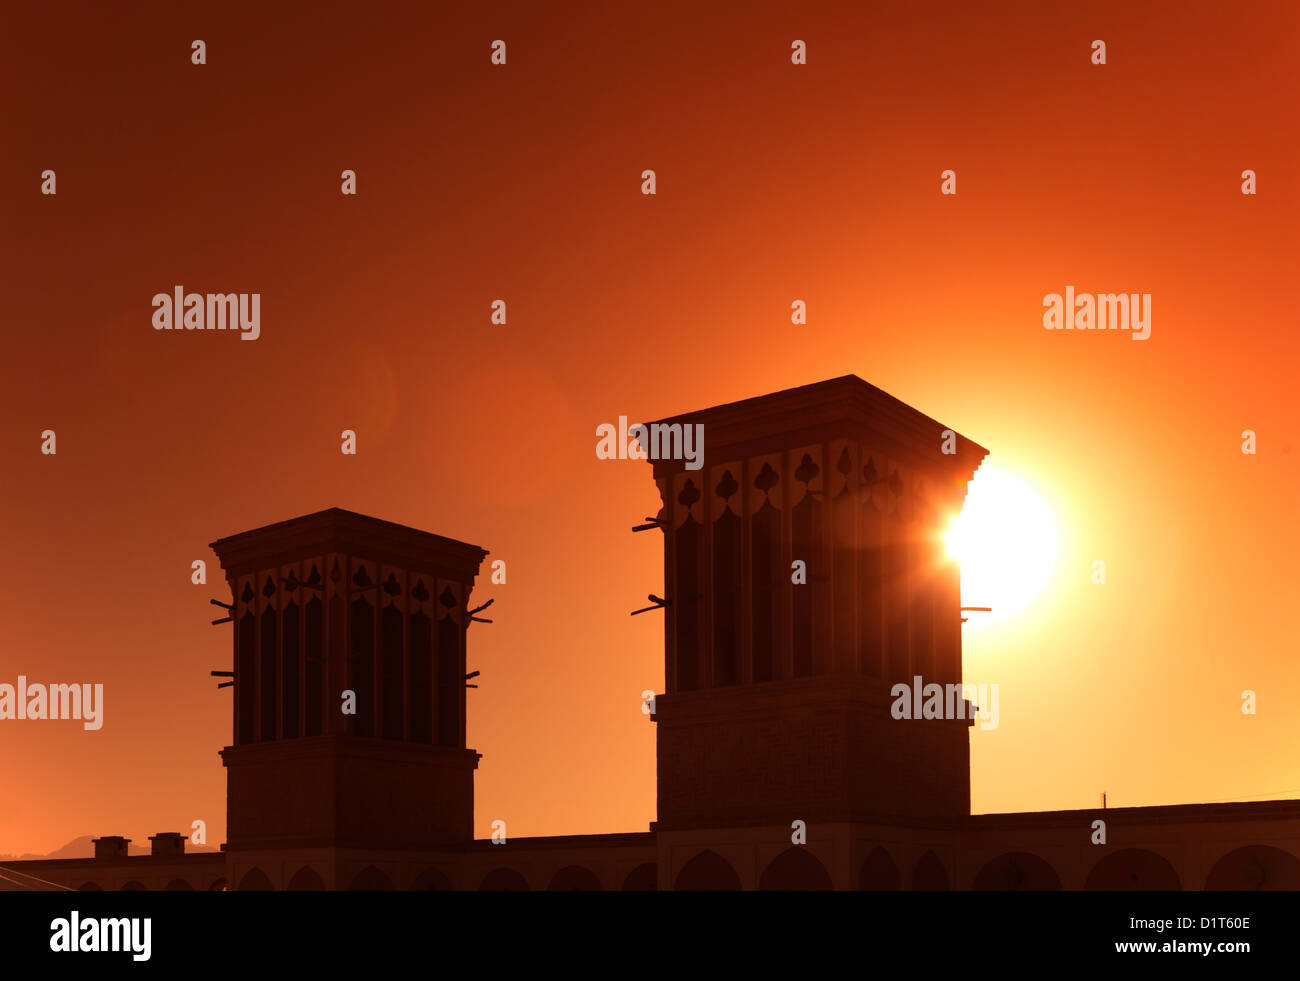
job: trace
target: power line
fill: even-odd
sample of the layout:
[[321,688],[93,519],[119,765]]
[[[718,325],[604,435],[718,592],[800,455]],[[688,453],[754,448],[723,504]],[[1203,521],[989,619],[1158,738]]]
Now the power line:
[[[56,890],[75,891],[69,887],[26,873],[0,866],[0,878],[26,889],[35,889],[35,887],[26,884],[10,876],[17,876],[37,882]],[[11,875],[4,875],[7,871]]]

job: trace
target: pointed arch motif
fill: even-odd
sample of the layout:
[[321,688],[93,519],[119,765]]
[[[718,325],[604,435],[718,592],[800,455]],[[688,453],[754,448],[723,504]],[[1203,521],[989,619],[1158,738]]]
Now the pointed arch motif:
[[393,891],[395,887],[390,877],[384,872],[373,866],[367,866],[355,875],[348,887],[348,891]]
[[236,891],[273,891],[274,887],[267,875],[259,868],[254,867],[244,874],[239,883]]
[[556,872],[552,878],[547,888],[551,891],[602,891],[603,887],[597,876],[588,869],[580,866],[572,865],[563,868]]
[[524,877],[516,870],[505,868],[497,868],[488,873],[482,881],[479,887],[480,891],[528,891],[530,887]]
[[410,887],[410,891],[453,891],[454,887],[449,878],[439,869],[431,867],[424,870],[412,883]]
[[1088,875],[1084,888],[1088,890],[1125,891],[1142,891],[1153,890],[1176,891],[1182,888],[1178,875],[1170,863],[1157,853],[1146,849],[1128,848],[1111,853],[1099,860]]
[[950,888],[946,869],[932,850],[927,850],[918,861],[914,869],[912,879],[912,891],[946,891]]
[[737,891],[741,889],[741,883],[739,877],[731,865],[713,850],[705,850],[696,855],[681,868],[673,888],[679,891]]
[[830,875],[823,864],[805,847],[796,845],[787,849],[774,858],[760,876],[759,889],[765,891],[828,891],[834,888]]
[[989,891],[1053,891],[1062,889],[1059,876],[1046,861],[1034,854],[1022,852],[1002,854],[986,862],[977,874],[972,886],[972,890]]
[[647,862],[638,866],[630,872],[624,880],[622,887],[622,891],[653,891],[657,890],[658,870],[657,864],[653,862]]
[[859,883],[858,888],[862,890],[875,891],[895,891],[901,888],[900,875],[896,864],[887,851],[881,846],[875,846],[860,865],[858,879]]
[[1300,859],[1288,852],[1276,847],[1263,845],[1249,845],[1232,850],[1221,857],[1210,871],[1205,886],[1205,890],[1300,890]]
[[309,866],[304,866],[295,873],[289,881],[286,887],[287,891],[325,891],[326,887],[318,873]]

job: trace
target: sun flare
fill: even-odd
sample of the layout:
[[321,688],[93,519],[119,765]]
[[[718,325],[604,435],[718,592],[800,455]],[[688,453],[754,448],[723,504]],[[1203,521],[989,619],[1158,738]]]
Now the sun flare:
[[963,510],[945,536],[948,554],[960,563],[962,606],[992,607],[992,612],[968,613],[971,625],[983,625],[1008,619],[1024,610],[1043,590],[1056,564],[1059,542],[1054,514],[1040,495],[1025,482],[1008,473],[986,465],[980,468],[970,486]]

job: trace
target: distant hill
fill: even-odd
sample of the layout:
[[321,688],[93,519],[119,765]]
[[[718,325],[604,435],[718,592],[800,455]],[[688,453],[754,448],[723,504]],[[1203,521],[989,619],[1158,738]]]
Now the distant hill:
[[[20,855],[0,854],[0,863],[18,861],[61,859],[87,859],[93,857],[94,848],[92,842],[95,836],[85,835],[74,839],[65,845],[47,854],[35,854],[29,853]],[[128,855],[143,855],[149,853],[149,845],[146,838],[142,845],[138,844],[133,840],[128,847]],[[202,852],[217,851],[215,847],[204,845],[196,845],[186,840],[186,852]]]

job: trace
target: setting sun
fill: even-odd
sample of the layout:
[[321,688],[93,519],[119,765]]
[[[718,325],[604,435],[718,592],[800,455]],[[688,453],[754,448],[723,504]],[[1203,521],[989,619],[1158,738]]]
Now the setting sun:
[[985,465],[976,473],[962,512],[945,537],[949,554],[961,564],[963,606],[991,607],[993,611],[972,614],[971,625],[992,623],[1012,617],[1030,604],[1042,591],[1057,561],[1058,539],[1055,517],[1041,496],[1025,482],[1001,470]]

